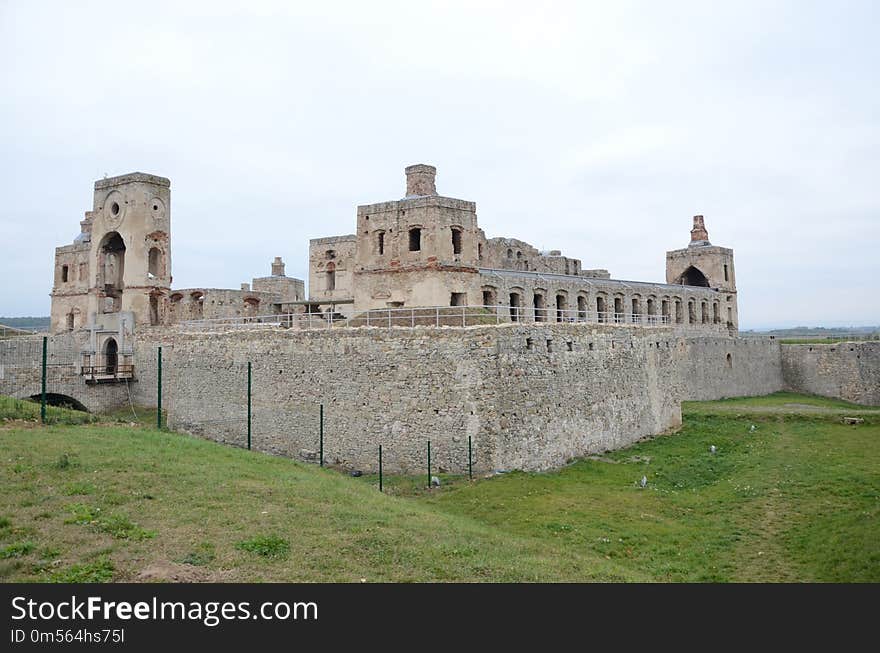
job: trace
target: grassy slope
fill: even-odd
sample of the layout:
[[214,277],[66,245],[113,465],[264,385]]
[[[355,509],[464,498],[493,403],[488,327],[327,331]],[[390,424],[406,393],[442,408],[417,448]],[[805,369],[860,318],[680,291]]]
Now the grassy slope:
[[[207,562],[208,580],[310,581],[513,580],[564,580],[568,578],[623,580],[647,578],[586,552],[570,557],[539,539],[509,536],[465,516],[445,515],[415,501],[387,496],[344,475],[283,459],[223,446],[194,438],[142,428],[111,426],[39,426],[13,423],[0,432],[3,455],[0,465],[0,513],[9,523],[0,529],[0,549],[12,556],[0,561],[0,577],[6,580],[78,580],[87,572],[99,573],[96,579],[133,580],[138,572],[158,561],[177,562],[187,559]],[[235,546],[259,534],[288,539],[291,553],[284,559],[265,558]],[[83,513],[88,508],[86,524],[70,523]],[[113,574],[99,574],[112,566]],[[68,465],[58,464],[66,454]],[[121,524],[132,528],[109,528]]]
[[[585,460],[552,474],[514,473],[475,483],[451,477],[439,493],[419,489],[424,479],[387,478],[391,496],[378,494],[371,479],[353,479],[325,470],[173,434],[115,426],[57,426],[42,428],[15,423],[0,431],[4,455],[0,461],[0,512],[11,524],[0,528],[0,551],[11,551],[0,563],[0,574],[9,580],[65,580],[95,571],[98,579],[128,580],[153,562],[188,560],[202,563],[208,580],[592,580],[880,580],[880,447],[880,411],[860,410],[866,424],[848,427],[840,423],[841,402],[783,394],[774,397],[686,405],[683,432],[642,443],[599,460]],[[235,546],[256,535],[277,535],[290,541],[290,555],[281,559],[265,558]],[[74,519],[74,503],[90,507],[91,524],[64,523]],[[643,473],[650,479],[646,490],[636,486]],[[812,412],[799,412],[798,405],[812,405]],[[57,464],[65,452],[71,465]]]

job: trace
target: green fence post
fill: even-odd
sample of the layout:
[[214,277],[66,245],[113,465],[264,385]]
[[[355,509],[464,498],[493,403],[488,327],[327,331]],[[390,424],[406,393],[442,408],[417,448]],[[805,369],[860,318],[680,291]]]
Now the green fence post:
[[379,448],[379,489],[381,493],[383,490],[383,476],[382,453],[382,446],[380,443]]
[[319,416],[319,463],[320,467],[324,467],[324,405],[320,403]]
[[158,348],[157,373],[157,429],[161,431],[162,425],[162,348],[160,345]]
[[40,412],[41,416],[41,421],[44,425],[46,422],[46,396],[47,374],[47,343],[48,339],[45,335],[42,340],[42,353],[41,376],[41,408]]
[[431,484],[431,443],[428,439],[427,448],[427,473],[428,487],[430,490]]
[[247,446],[248,450],[251,450],[252,425],[252,366],[251,362],[248,362],[247,367]]
[[470,434],[468,437],[468,463],[469,479],[472,480],[472,440]]

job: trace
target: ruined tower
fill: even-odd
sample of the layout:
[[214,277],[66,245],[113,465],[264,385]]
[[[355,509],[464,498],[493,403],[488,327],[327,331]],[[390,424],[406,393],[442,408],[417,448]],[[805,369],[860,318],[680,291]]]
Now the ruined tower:
[[693,226],[691,230],[691,241],[686,248],[666,252],[666,281],[670,284],[712,288],[725,294],[722,314],[717,321],[726,322],[729,328],[737,329],[738,321],[733,249],[711,245],[703,215],[695,215],[693,219]]
[[157,325],[162,323],[171,282],[170,215],[170,181],[162,177],[137,172],[96,181],[94,185],[93,209],[87,212],[81,224],[81,232],[72,245],[56,248],[55,283],[52,294],[52,332],[88,327],[111,331],[120,330],[120,320],[131,328],[137,325]]
[[478,228],[475,203],[438,195],[435,184],[436,168],[430,165],[419,164],[406,167],[406,195],[400,200],[360,206],[357,210],[357,241],[352,290],[356,311],[390,307],[429,306],[449,306],[476,304],[481,301],[478,269],[479,249],[484,236]]

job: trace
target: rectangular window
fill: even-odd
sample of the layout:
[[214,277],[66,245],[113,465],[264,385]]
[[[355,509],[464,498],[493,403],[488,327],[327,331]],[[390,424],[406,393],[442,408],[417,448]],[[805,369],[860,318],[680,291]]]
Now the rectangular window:
[[68,265],[63,265],[61,271],[62,282],[65,283],[69,282],[68,281],[69,273],[69,269]]
[[466,303],[466,293],[456,293],[451,293],[450,306],[464,306]]
[[454,228],[452,230],[452,239],[453,253],[457,255],[461,254],[462,248],[462,233],[460,229]]
[[409,251],[413,252],[421,250],[421,228],[413,228],[409,230]]

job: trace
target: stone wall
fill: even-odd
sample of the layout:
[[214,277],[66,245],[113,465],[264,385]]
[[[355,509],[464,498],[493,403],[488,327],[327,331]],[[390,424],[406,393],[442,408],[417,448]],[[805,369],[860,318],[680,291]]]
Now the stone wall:
[[[667,329],[623,328],[531,324],[460,328],[363,328],[324,332],[257,331],[226,333],[177,333],[163,351],[165,400],[171,427],[240,446],[247,442],[246,401],[247,361],[252,363],[253,412],[252,439],[254,449],[314,461],[318,450],[318,405],[325,404],[325,459],[366,470],[375,469],[378,445],[383,443],[385,467],[390,471],[424,471],[427,441],[431,439],[434,468],[458,472],[467,470],[467,436],[471,436],[476,470],[505,468],[548,469],[585,454],[616,448],[680,424],[679,402],[684,390],[677,370],[684,343]],[[145,341],[138,349],[156,349]]]
[[733,338],[725,337],[698,337],[691,333],[683,342],[683,349],[679,362],[684,391],[683,400],[711,400],[742,396],[758,396],[780,391],[783,387],[783,374],[780,358],[780,347],[777,340],[766,337]]
[[175,289],[169,300],[167,323],[172,324],[189,320],[230,318],[246,316],[263,316],[277,313],[273,304],[280,303],[280,296],[275,293],[255,290],[244,290],[201,288]]
[[865,405],[880,406],[880,342],[844,342],[835,344],[803,344],[781,345],[781,357],[785,390],[838,398]]

